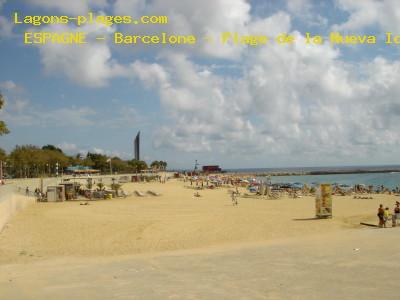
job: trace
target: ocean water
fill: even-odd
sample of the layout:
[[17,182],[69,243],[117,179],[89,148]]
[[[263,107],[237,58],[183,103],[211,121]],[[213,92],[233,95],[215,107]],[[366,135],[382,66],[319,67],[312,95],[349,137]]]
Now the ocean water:
[[299,167],[277,168],[260,168],[238,169],[223,169],[224,171],[236,173],[259,173],[257,174],[266,173],[275,173],[279,172],[284,173],[296,173],[313,172],[322,171],[326,172],[345,171],[351,173],[348,171],[369,171],[373,172],[385,170],[391,170],[396,171],[400,170],[400,165],[383,165],[379,166],[375,165],[375,166],[334,166],[316,167]]
[[[271,176],[271,183],[293,183],[297,182],[305,184],[318,183],[328,183],[332,184],[334,183],[351,185],[360,184],[370,185],[377,186],[383,185],[388,188],[393,189],[400,186],[400,172],[393,172],[391,173],[373,173],[351,174],[318,175],[280,176]],[[265,180],[269,177],[258,177],[262,180]]]
[[[386,165],[378,166],[374,166],[346,166],[324,167],[305,167],[283,168],[269,168],[247,169],[236,169],[226,170],[227,172],[242,173],[264,174],[269,173],[297,173],[316,172],[320,171],[325,172],[333,172],[337,171],[341,172],[345,171],[348,174],[311,175],[276,176],[271,176],[271,183],[293,183],[297,182],[305,184],[318,183],[327,183],[334,184],[334,183],[351,185],[360,184],[379,186],[383,185],[388,188],[393,189],[400,186],[400,165]],[[259,177],[260,180],[265,180],[269,177]],[[361,171],[366,173],[357,173]]]

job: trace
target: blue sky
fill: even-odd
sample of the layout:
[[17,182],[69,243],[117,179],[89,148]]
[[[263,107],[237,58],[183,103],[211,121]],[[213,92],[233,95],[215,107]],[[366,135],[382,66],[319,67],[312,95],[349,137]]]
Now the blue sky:
[[[222,31],[236,31],[241,33],[274,35],[284,32],[294,34],[300,41],[307,31],[325,36],[332,32],[384,35],[385,31],[400,32],[400,5],[395,1],[352,1],[348,0],[316,1],[305,0],[281,1],[209,0],[205,1],[143,0],[48,1],[40,0],[0,1],[0,89],[6,98],[6,106],[0,116],[9,126],[11,133],[0,138],[0,146],[10,152],[17,144],[56,144],[70,154],[91,151],[130,159],[133,155],[132,141],[138,130],[142,131],[142,153],[148,162],[155,159],[168,161],[172,168],[190,168],[196,158],[203,164],[220,164],[223,168],[380,164],[398,164],[400,136],[398,129],[400,106],[397,83],[400,76],[399,49],[382,44],[332,47],[327,43],[320,46],[310,46],[300,42],[292,46],[273,45],[252,49],[237,46],[200,43],[194,47],[163,47],[119,46],[108,43],[79,46],[39,46],[23,45],[22,32],[31,30],[30,26],[12,25],[11,15],[15,10],[25,15],[78,15],[90,10],[99,14],[158,15],[164,14],[170,16],[170,24],[133,27],[126,25],[108,29],[92,26],[83,28],[89,32],[100,32],[111,37],[114,30],[130,34],[169,32],[168,33],[218,36]],[[38,30],[61,30],[56,26],[42,26]],[[72,25],[62,30],[76,30]]]

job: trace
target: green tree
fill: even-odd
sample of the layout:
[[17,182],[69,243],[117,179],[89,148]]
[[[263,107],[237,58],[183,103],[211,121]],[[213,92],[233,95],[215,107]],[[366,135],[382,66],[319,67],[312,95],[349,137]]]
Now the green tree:
[[155,170],[159,170],[161,166],[159,161],[153,161],[150,165],[151,168]]
[[[5,122],[0,120],[0,136],[6,134],[10,133],[9,132],[9,131],[5,123]],[[0,94],[0,110],[1,110],[4,104],[4,99],[1,93]]]
[[89,159],[93,162],[93,166],[92,167],[96,169],[101,171],[103,173],[109,172],[109,163],[107,162],[108,158],[107,156],[101,154],[91,153],[89,152],[87,155],[87,159]]
[[32,145],[27,145],[19,146],[17,145],[14,150],[10,153],[9,160],[12,167],[12,172],[15,177],[37,177],[44,174],[50,175],[55,173],[56,166],[58,163],[58,171],[60,175],[63,169],[70,164],[70,158],[63,153],[57,150],[50,150],[47,148],[43,149]]
[[131,167],[132,167],[133,171],[138,172],[140,172],[147,169],[148,168],[146,162],[134,159],[128,162]]
[[68,165],[73,166],[79,165],[83,165],[83,160],[81,159],[81,155],[79,154],[77,154],[73,156],[69,156],[68,159]]
[[61,153],[63,153],[63,151],[59,148],[53,145],[48,144],[48,145],[43,146],[42,149],[43,150],[57,151]]
[[118,157],[113,157],[112,160],[112,166],[113,172],[116,172],[120,173],[125,172],[129,172],[129,171],[131,168],[128,163],[128,162],[123,160]]
[[0,161],[6,161],[7,159],[7,155],[5,151],[5,149],[4,151],[1,147],[0,150]]
[[40,154],[40,150],[37,146],[29,145],[19,146],[17,145],[14,150],[10,154],[10,159],[12,163],[14,170],[14,174],[18,177],[32,177],[32,171],[37,167],[35,163],[39,163],[43,158]]

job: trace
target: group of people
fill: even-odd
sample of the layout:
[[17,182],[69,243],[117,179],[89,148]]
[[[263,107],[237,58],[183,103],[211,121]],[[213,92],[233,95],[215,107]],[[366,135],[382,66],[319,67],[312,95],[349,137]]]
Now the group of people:
[[391,216],[392,222],[392,227],[396,227],[398,225],[398,221],[400,218],[400,202],[396,200],[395,206],[393,210],[393,212],[391,215],[390,210],[389,207],[384,208],[382,204],[379,206],[377,215],[379,220],[379,227],[382,228],[386,228],[387,226],[387,222],[390,218],[390,216]]

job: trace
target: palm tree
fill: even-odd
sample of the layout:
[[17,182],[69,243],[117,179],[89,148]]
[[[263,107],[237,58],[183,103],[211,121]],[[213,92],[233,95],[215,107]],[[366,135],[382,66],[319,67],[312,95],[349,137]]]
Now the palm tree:
[[98,182],[100,183],[97,183],[98,191],[102,191],[105,190],[105,186],[102,182]]

